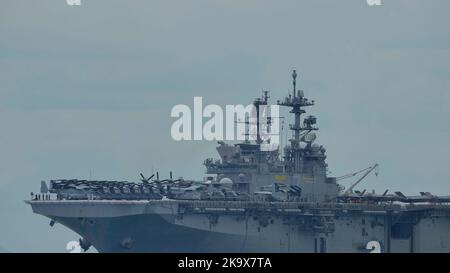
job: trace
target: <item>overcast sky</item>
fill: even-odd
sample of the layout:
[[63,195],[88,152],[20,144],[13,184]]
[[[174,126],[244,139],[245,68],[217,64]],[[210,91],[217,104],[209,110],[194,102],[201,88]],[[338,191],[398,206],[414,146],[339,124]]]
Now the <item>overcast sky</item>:
[[291,87],[290,72],[295,67],[299,75],[298,86],[318,104],[309,110],[318,117],[318,142],[326,147],[331,175],[340,175],[364,168],[376,162],[380,164],[380,176],[369,176],[361,186],[368,189],[402,191],[407,194],[429,191],[435,194],[450,194],[450,16],[450,0],[384,0],[382,6],[368,6],[365,0],[292,0],[274,1],[252,0],[156,1],[82,0],[82,6],[68,7],[64,0],[3,0],[0,10],[0,248],[9,251],[41,251],[64,252],[66,243],[80,237],[62,226],[48,227],[49,219],[33,214],[24,201],[31,191],[38,192],[41,179],[78,178],[137,180],[139,172],[149,173],[158,169],[163,176],[173,169],[175,176],[202,179],[204,170],[201,164],[205,158],[215,156],[215,142],[174,142],[170,136],[170,111],[175,104],[193,105],[193,96],[202,96],[205,104],[247,104],[264,89],[270,90],[272,99],[281,99]]

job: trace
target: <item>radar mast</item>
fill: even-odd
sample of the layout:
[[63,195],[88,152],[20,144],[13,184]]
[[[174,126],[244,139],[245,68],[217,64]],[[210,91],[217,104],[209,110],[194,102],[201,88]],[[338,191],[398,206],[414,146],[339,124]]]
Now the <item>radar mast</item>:
[[289,140],[291,144],[290,147],[286,146],[288,154],[285,157],[291,167],[291,172],[297,172],[301,171],[302,157],[302,149],[300,145],[300,141],[302,141],[302,136],[306,135],[310,132],[314,130],[318,130],[318,128],[313,126],[316,122],[315,117],[309,116],[304,119],[303,126],[301,124],[301,114],[305,113],[307,112],[301,108],[314,105],[314,101],[310,101],[306,98],[304,96],[303,90],[296,90],[296,83],[297,73],[295,68],[292,73],[293,86],[292,95],[290,94],[282,101],[277,101],[278,105],[287,107],[291,108],[290,113],[294,114],[294,124],[290,124],[289,127],[294,133],[294,137]]

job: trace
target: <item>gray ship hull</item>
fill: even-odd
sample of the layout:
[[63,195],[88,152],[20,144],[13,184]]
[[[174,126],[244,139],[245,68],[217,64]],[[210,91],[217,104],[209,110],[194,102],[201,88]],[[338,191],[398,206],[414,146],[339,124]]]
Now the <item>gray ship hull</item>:
[[[99,252],[139,252],[162,253],[185,252],[189,253],[196,252],[254,252],[261,251],[258,247],[257,241],[249,241],[245,243],[245,238],[241,236],[210,232],[172,224],[168,222],[158,215],[147,214],[145,215],[140,215],[106,218],[84,218],[85,222],[90,223],[91,227],[86,227],[79,218],[64,218],[54,217],[53,219],[58,222],[75,231],[86,240],[90,242]],[[127,242],[131,245],[126,246]]]
[[[337,204],[324,207],[318,207],[294,204],[273,204],[269,207],[261,207],[257,204],[240,204],[235,205],[243,210],[230,207],[230,202],[221,203],[213,202],[143,201],[86,201],[42,201],[30,202],[35,212],[44,215],[73,230],[100,252],[249,252],[353,252],[366,253],[376,249],[378,243],[380,252],[450,252],[450,216],[448,206],[393,207],[373,207],[361,205],[343,207]],[[54,206],[55,202],[59,202],[59,206]]]

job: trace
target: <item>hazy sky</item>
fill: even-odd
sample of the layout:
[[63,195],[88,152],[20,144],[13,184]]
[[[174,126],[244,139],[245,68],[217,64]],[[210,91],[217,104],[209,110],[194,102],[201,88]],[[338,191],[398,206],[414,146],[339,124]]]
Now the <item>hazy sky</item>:
[[298,86],[318,104],[309,110],[318,117],[319,132],[317,141],[327,148],[329,169],[333,175],[340,175],[364,168],[376,162],[380,164],[380,176],[369,176],[361,187],[383,191],[387,188],[410,194],[427,191],[437,194],[450,194],[450,15],[450,0],[384,0],[382,6],[371,7],[363,0],[293,0],[273,1],[253,0],[155,1],[83,0],[80,7],[68,7],[64,0],[2,0],[0,9],[0,247],[9,251],[43,251],[64,252],[66,243],[80,237],[61,226],[49,227],[47,218],[33,214],[23,200],[39,190],[40,181],[55,178],[79,178],[136,180],[140,171],[150,175],[152,168],[167,176],[171,169],[176,177],[201,178],[204,170],[201,164],[205,158],[215,156],[215,142],[175,142],[170,137],[170,109],[177,103],[192,105],[194,96],[202,96],[206,104],[247,104],[264,89],[269,89],[274,100],[283,98],[291,87],[290,70],[296,68],[299,74]]

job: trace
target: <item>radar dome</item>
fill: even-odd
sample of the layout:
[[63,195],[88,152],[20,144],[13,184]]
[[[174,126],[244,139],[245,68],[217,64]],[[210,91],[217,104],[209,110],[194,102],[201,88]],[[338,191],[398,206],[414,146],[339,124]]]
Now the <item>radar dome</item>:
[[312,148],[315,149],[317,149],[317,151],[320,147],[318,144],[314,143],[313,145],[312,143]]
[[314,142],[316,138],[316,134],[314,132],[310,132],[312,133],[309,133],[305,135],[302,137],[302,141],[309,143],[310,143]]
[[233,184],[233,182],[230,178],[224,177],[226,178],[222,178],[219,182],[221,184],[228,185],[229,183],[229,185]]

